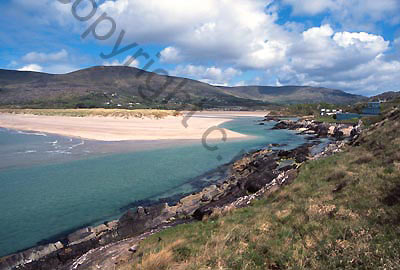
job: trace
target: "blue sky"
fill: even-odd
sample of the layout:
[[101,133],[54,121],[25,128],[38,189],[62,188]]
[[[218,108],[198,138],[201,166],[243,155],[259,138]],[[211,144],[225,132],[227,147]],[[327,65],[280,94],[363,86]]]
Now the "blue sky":
[[[359,94],[370,95],[389,90],[399,90],[400,58],[400,0],[234,0],[108,0],[96,1],[97,6],[95,10],[89,0],[1,0],[0,5],[2,12],[0,19],[0,68],[58,73],[64,73],[96,65],[122,65],[140,49],[149,56],[147,60],[143,55],[132,61],[131,66],[142,68],[151,60],[155,61],[146,70],[191,78],[218,85],[310,85],[336,88]],[[136,47],[108,59],[101,58],[101,53],[110,54],[122,30],[126,32],[119,48],[137,42]],[[110,33],[110,37],[100,41],[90,32],[85,39],[81,35],[90,27],[95,28],[97,35],[103,36]],[[115,31],[110,32],[112,24],[115,23]],[[103,15],[103,20],[98,20]]]

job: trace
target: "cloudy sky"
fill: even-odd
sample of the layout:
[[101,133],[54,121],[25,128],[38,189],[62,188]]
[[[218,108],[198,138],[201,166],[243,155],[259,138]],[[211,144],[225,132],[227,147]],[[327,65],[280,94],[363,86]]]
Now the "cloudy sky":
[[152,0],[0,0],[0,68],[58,73],[64,73],[96,65],[128,65],[152,71],[191,78],[218,85],[310,85],[336,88],[359,94],[369,95],[390,90],[400,90],[400,0]]

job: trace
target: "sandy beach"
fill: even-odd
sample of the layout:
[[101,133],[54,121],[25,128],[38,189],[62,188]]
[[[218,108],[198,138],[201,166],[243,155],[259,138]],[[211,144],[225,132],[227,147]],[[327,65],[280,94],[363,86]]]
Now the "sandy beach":
[[[198,112],[186,120],[187,128],[183,124],[183,120],[185,116],[169,116],[163,119],[145,118],[133,118],[127,119],[123,118],[103,117],[77,117],[55,116],[44,116],[17,114],[8,114],[4,113],[0,114],[0,127],[28,131],[41,132],[91,140],[106,141],[116,141],[139,140],[143,141],[158,140],[194,140],[201,139],[205,133],[210,128],[231,120],[237,117],[245,117],[264,116],[266,112]],[[249,136],[225,129],[228,139],[244,139]],[[207,139],[221,139],[221,132],[215,131],[207,135]]]

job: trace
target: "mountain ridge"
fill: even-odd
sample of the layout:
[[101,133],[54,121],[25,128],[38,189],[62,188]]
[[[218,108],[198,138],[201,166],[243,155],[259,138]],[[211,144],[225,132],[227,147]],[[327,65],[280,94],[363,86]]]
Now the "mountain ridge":
[[220,87],[191,79],[172,76],[161,75],[136,68],[121,66],[96,66],[64,74],[51,74],[39,72],[20,71],[0,69],[0,106],[35,107],[60,107],[64,108],[79,107],[124,107],[131,106],[141,108],[147,107],[175,109],[189,105],[204,108],[220,108],[235,107],[250,108],[263,107],[276,104],[311,103],[325,102],[330,103],[353,103],[367,99],[361,96],[350,94],[340,90],[319,87],[301,86],[286,86],[282,87],[262,86]]

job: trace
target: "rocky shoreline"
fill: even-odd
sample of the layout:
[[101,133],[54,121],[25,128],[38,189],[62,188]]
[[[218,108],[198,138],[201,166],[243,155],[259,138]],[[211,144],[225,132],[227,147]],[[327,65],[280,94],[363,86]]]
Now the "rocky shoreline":
[[[162,227],[166,227],[194,220],[201,220],[211,215],[216,215],[232,209],[246,206],[253,200],[265,193],[274,190],[293,181],[297,175],[297,170],[306,160],[320,158],[338,152],[346,143],[357,138],[360,131],[360,125],[327,124],[308,120],[282,120],[267,117],[260,122],[269,121],[278,121],[273,129],[284,129],[295,130],[298,134],[307,135],[309,142],[289,151],[265,149],[252,152],[229,165],[229,173],[223,177],[216,184],[205,187],[199,192],[184,197],[178,201],[176,205],[170,206],[166,203],[146,207],[138,206],[135,211],[129,210],[118,220],[107,222],[98,226],[84,228],[70,234],[65,238],[57,242],[36,247],[0,259],[0,270],[20,269],[33,270],[82,269],[72,262],[89,251],[131,238],[140,236],[142,234]],[[321,152],[316,155],[311,154],[311,149],[320,143],[319,138],[328,138],[332,139],[331,143]],[[75,268],[68,268],[69,265],[75,265]]]

